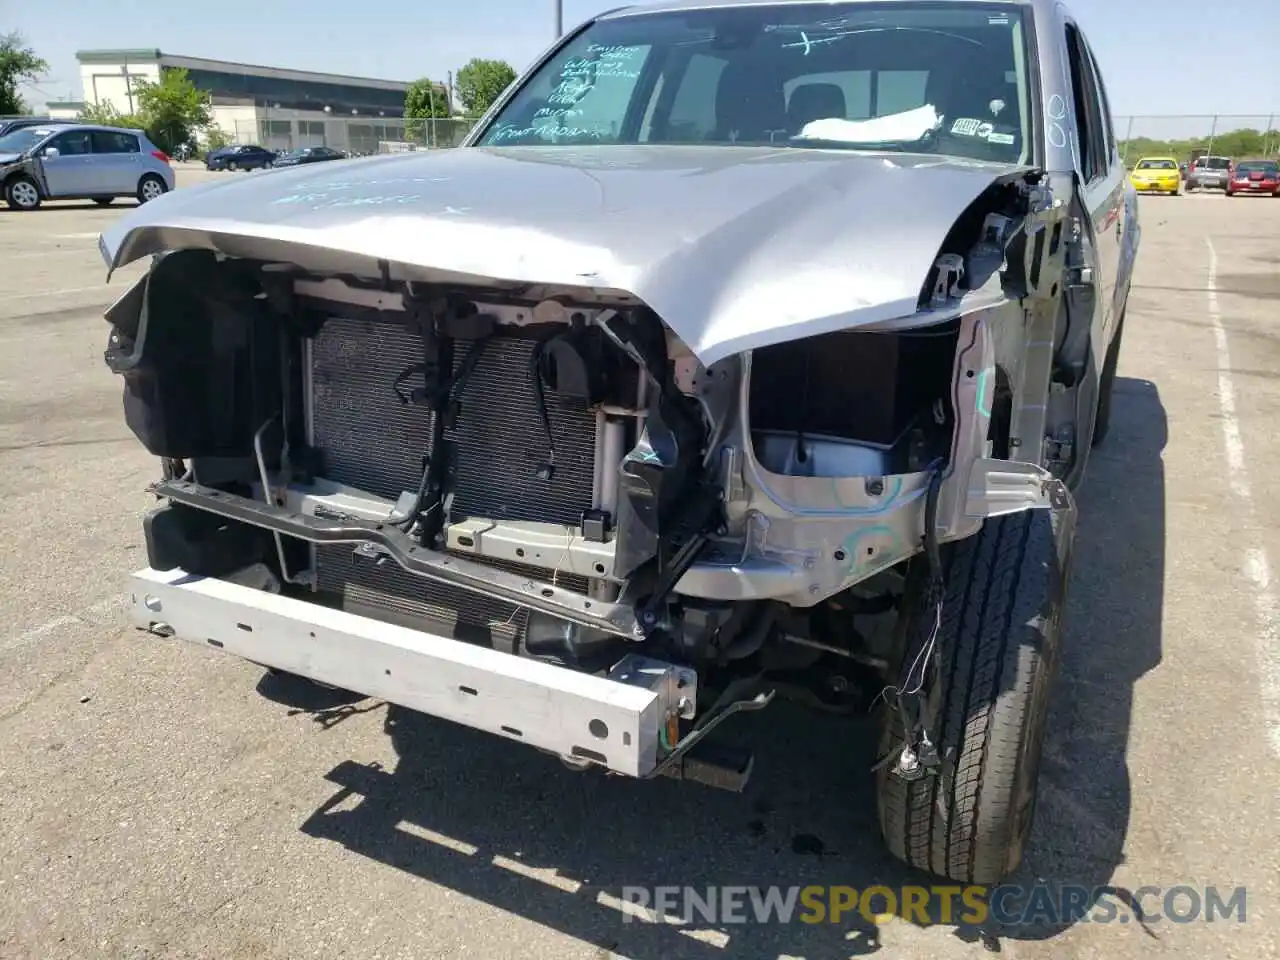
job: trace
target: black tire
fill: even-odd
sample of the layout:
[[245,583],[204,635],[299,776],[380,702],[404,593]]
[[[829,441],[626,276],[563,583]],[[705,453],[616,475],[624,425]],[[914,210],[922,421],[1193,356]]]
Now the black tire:
[[228,161],[226,165],[226,169],[230,172],[235,172],[239,170],[239,164],[235,161]]
[[[961,883],[994,884],[1018,867],[1030,832],[1051,685],[1056,666],[1067,575],[1056,555],[1050,514],[1042,509],[987,520],[978,534],[951,547],[946,555],[947,581],[935,674],[940,706],[935,734],[942,763],[938,773],[910,783],[883,769],[878,773],[878,805],[882,832],[890,852],[909,865]],[[884,750],[901,741],[897,710],[886,710]],[[933,629],[933,611],[915,615],[909,631]]]
[[168,191],[167,185],[162,178],[154,174],[147,174],[140,178],[136,194],[139,204],[144,204],[159,197]]
[[108,206],[114,201],[114,197],[96,197],[92,199],[94,203],[100,206]]
[[1122,315],[1105,357],[1099,380],[1099,393],[1091,446],[1096,447],[1102,443],[1109,431],[1111,417],[1114,385],[1116,376],[1124,326],[1124,316]]
[[23,211],[35,210],[41,205],[42,201],[38,187],[34,180],[24,174],[20,174],[11,178],[5,183],[4,194],[7,205],[13,209]]

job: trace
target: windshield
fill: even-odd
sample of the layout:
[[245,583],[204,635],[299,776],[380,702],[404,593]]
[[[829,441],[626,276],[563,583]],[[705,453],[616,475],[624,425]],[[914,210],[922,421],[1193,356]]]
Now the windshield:
[[0,153],[23,153],[42,141],[55,131],[47,127],[25,127],[0,136]]
[[565,144],[686,144],[802,146],[905,149],[1010,162],[1030,160],[1029,85],[1025,28],[1018,7],[972,4],[907,2],[752,5],[694,11],[624,14],[590,24],[528,78],[476,141],[480,146]]
[[1267,162],[1242,162],[1236,166],[1236,170],[1237,174],[1242,175],[1252,173],[1260,173],[1274,177],[1280,170],[1280,165],[1274,162]]
[[1173,160],[1165,160],[1158,159],[1154,160],[1142,160],[1137,165],[1137,169],[1177,169],[1176,165]]

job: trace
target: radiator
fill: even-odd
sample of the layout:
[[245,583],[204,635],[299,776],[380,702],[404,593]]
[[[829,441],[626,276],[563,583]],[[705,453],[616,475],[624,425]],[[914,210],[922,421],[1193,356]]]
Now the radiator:
[[[591,507],[594,481],[595,415],[584,405],[543,392],[555,457],[548,448],[529,371],[534,340],[517,336],[492,338],[459,394],[459,415],[444,435],[452,450],[450,518],[477,517],[577,525],[583,511]],[[432,413],[424,406],[402,403],[392,386],[398,374],[423,360],[423,344],[417,332],[393,323],[335,318],[325,323],[310,349],[309,418],[313,444],[320,454],[324,477],[391,499],[417,488],[432,435]],[[527,610],[408,573],[392,561],[377,564],[356,554],[348,544],[316,549],[317,589],[338,595],[346,609],[398,623],[418,624],[435,632],[507,647],[523,633]],[[562,586],[586,592],[586,579],[559,574],[555,579]],[[555,463],[550,479],[539,479],[537,468],[546,461]],[[553,571],[506,565],[549,580]],[[454,370],[464,361],[469,346],[457,344]],[[421,385],[420,374],[403,383],[403,392]]]

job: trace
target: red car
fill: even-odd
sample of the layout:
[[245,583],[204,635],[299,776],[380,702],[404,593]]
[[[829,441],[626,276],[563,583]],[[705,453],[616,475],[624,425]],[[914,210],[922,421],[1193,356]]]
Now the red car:
[[1276,160],[1243,160],[1235,164],[1226,187],[1226,195],[1249,194],[1268,195],[1280,198],[1280,165]]

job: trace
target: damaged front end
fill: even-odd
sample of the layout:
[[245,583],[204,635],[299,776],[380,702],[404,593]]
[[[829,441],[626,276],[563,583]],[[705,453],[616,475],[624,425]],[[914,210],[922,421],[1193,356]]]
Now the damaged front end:
[[1041,467],[1033,397],[1049,377],[1059,278],[1066,249],[1062,217],[1037,173],[1000,178],[955,222],[912,314],[845,330],[765,344],[705,364],[644,300],[596,287],[423,280],[385,260],[375,270],[305,267],[290,259],[231,257],[202,248],[157,255],[149,274],[110,310],[109,367],[124,378],[128,426],[165,467],[152,491],[166,502],[145,521],[150,568],[134,579],[137,621],[262,662],[532,743],[578,766],[597,765],[634,776],[673,775],[740,788],[750,759],[710,757],[703,736],[732,712],[763,706],[777,689],[797,690],[826,707],[849,707],[852,687],[895,683],[893,620],[910,600],[913,557],[937,572],[939,544],[972,535],[987,516],[1036,507],[1071,509],[1065,488]]

